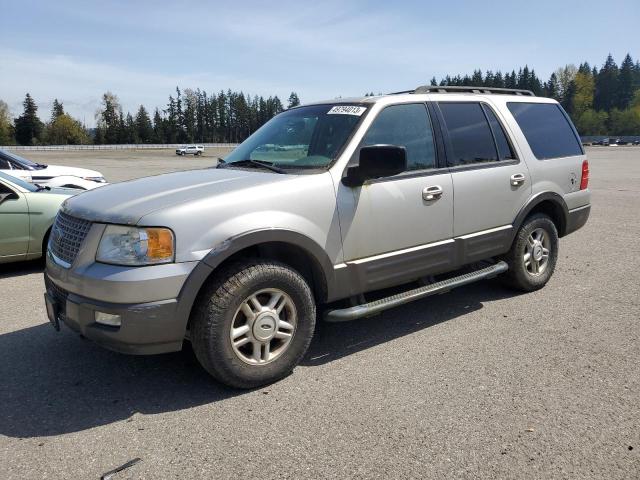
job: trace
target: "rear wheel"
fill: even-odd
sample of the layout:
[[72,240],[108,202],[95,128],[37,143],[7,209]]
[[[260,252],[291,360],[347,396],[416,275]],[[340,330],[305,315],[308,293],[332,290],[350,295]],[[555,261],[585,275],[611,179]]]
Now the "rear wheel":
[[305,354],[314,332],[316,315],[315,304],[311,290],[302,276],[286,265],[270,261],[253,260],[234,265],[218,275],[204,290],[199,297],[192,317],[191,340],[195,354],[202,366],[216,379],[228,385],[239,388],[251,388],[274,382],[289,374]]
[[558,255],[558,234],[554,222],[545,214],[534,214],[526,219],[518,232],[510,250],[504,259],[509,265],[509,271],[501,277],[505,286],[524,291],[532,291],[542,288],[550,279],[554,271]]

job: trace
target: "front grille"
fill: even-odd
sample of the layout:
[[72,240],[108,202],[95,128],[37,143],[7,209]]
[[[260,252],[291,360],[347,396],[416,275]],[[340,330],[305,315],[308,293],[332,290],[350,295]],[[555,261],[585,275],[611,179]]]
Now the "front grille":
[[52,254],[59,259],[71,265],[75,259],[82,244],[91,226],[91,222],[77,218],[60,211],[57,216],[51,232],[49,248]]
[[59,287],[50,280],[45,273],[45,285],[47,293],[53,298],[59,309],[60,313],[64,316],[66,313],[66,302],[68,294],[66,291]]

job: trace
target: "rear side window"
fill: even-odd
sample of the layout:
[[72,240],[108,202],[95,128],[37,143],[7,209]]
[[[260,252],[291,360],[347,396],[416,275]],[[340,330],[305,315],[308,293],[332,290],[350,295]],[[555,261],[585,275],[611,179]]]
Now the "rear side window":
[[438,104],[444,118],[451,144],[452,151],[448,156],[448,165],[453,166],[498,161],[498,157],[493,135],[486,117],[480,104],[475,102],[464,103],[442,102]]
[[546,159],[582,155],[583,151],[574,130],[558,104],[508,102],[508,107],[526,138],[535,156],[539,159]]
[[421,170],[435,167],[435,152],[433,134],[430,120],[425,104],[403,104],[386,107],[376,118],[364,137],[363,146],[383,144],[403,146],[407,149],[407,170]]
[[506,160],[517,159],[510,144],[503,128],[492,109],[487,105],[483,103],[482,107],[486,115],[495,139],[499,157],[500,160]]

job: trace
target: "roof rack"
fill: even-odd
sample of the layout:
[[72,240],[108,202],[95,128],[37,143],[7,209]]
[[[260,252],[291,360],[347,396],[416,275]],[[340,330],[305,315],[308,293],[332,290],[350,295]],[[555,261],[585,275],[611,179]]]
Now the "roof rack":
[[515,95],[536,96],[531,90],[487,87],[469,86],[435,86],[425,85],[417,87],[414,91],[398,92],[399,93],[413,93],[417,94],[428,93],[467,93],[490,94],[508,94]]

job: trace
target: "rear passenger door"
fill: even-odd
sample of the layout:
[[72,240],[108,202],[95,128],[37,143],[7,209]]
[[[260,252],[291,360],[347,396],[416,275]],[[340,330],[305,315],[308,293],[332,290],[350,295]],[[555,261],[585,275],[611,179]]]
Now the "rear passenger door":
[[507,244],[515,217],[530,196],[531,190],[530,174],[525,162],[519,158],[513,144],[496,112],[489,104],[479,101],[452,102],[440,101],[437,105],[442,128],[448,164],[452,177],[454,192],[454,236],[459,239],[463,249],[461,261],[465,263],[481,259],[508,250]]

